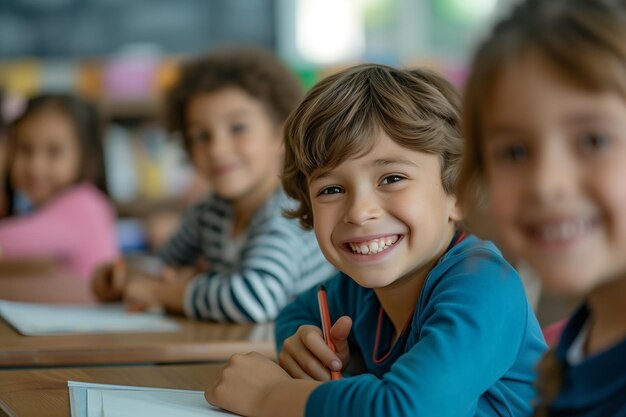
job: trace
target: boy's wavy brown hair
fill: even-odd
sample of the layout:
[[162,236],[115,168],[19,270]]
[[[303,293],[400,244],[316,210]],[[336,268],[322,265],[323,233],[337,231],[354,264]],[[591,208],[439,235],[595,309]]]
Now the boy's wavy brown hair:
[[364,64],[347,69],[324,79],[311,89],[298,107],[287,120],[285,130],[285,142],[286,152],[283,179],[283,185],[287,194],[300,204],[297,208],[284,212],[287,217],[299,219],[303,228],[312,229],[314,220],[308,190],[308,181],[312,173],[320,173],[335,167],[345,160],[363,155],[373,147],[378,133],[382,131],[398,144],[408,149],[439,155],[441,162],[441,182],[446,193],[454,194],[462,148],[460,132],[460,100],[455,88],[443,78],[429,71],[417,69],[404,70],[382,65]]

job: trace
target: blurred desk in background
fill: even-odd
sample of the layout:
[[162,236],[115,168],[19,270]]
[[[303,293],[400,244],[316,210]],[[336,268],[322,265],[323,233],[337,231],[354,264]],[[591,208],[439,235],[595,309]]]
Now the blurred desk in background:
[[276,356],[273,338],[273,324],[247,325],[198,322],[180,318],[176,320],[181,327],[180,331],[161,333],[116,333],[49,336],[22,336],[4,321],[0,319],[0,368],[14,367],[53,366],[77,366],[127,364],[142,364],[223,361],[228,359],[232,354],[255,351],[272,358]]
[[0,415],[15,417],[70,417],[70,407],[67,380],[123,385],[142,386],[198,390],[203,390],[210,386],[215,379],[220,365],[214,364],[204,364],[202,365],[151,366],[135,367],[110,367],[75,369],[56,369],[12,371],[0,371]]
[[2,260],[0,264],[0,299],[13,301],[81,304],[95,304],[95,299],[91,292],[89,280],[80,279],[69,273],[56,268],[51,261],[24,261]]

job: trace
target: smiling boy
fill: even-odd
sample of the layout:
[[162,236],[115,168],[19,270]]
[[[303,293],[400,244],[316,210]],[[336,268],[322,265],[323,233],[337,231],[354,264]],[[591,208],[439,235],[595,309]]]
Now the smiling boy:
[[[303,227],[314,230],[323,255],[342,273],[326,283],[332,326],[330,334],[336,353],[327,346],[322,336],[316,290],[305,292],[281,312],[275,325],[280,367],[257,355],[237,355],[224,367],[215,386],[205,393],[210,402],[243,415],[252,416],[524,416],[531,412],[533,366],[546,348],[539,327],[527,302],[520,279],[493,244],[464,233],[457,227],[462,215],[456,203],[455,184],[462,148],[459,126],[458,96],[446,81],[430,72],[401,70],[379,65],[362,65],[327,78],[311,90],[286,124],[286,158],[283,184],[287,193],[301,204],[288,215],[299,219]],[[330,381],[330,370],[344,372],[345,379]]]

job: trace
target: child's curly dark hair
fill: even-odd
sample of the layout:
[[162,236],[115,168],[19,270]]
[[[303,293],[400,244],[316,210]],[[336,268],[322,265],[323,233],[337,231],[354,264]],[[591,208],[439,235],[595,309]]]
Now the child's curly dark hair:
[[243,46],[219,49],[207,55],[185,62],[181,65],[178,81],[166,95],[166,125],[171,132],[180,134],[188,145],[185,114],[188,103],[195,96],[202,93],[209,93],[229,87],[236,87],[263,103],[268,113],[277,124],[282,124],[293,109],[297,106],[303,95],[303,90],[299,81],[284,63],[272,52],[257,47]]

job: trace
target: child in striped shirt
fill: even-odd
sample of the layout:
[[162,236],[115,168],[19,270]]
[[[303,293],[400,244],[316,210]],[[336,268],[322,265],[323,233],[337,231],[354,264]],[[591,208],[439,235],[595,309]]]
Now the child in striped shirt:
[[201,258],[209,263],[202,273],[194,268],[180,269],[176,273],[158,280],[135,273],[126,275],[124,280],[113,276],[113,268],[110,264],[100,269],[94,280],[94,289],[98,297],[104,301],[122,298],[128,303],[145,307],[162,307],[171,312],[205,320],[240,322],[261,322],[272,320],[292,296],[330,277],[335,271],[325,260],[318,247],[314,234],[300,229],[298,222],[282,216],[282,211],[293,207],[291,200],[285,195],[280,185],[283,155],[282,129],[285,119],[301,98],[301,87],[293,75],[274,55],[258,49],[240,48],[219,51],[182,65],[180,81],[169,93],[168,123],[171,130],[181,134],[194,165],[211,183],[212,193],[186,213],[178,230],[157,254],[170,266],[192,266]]

